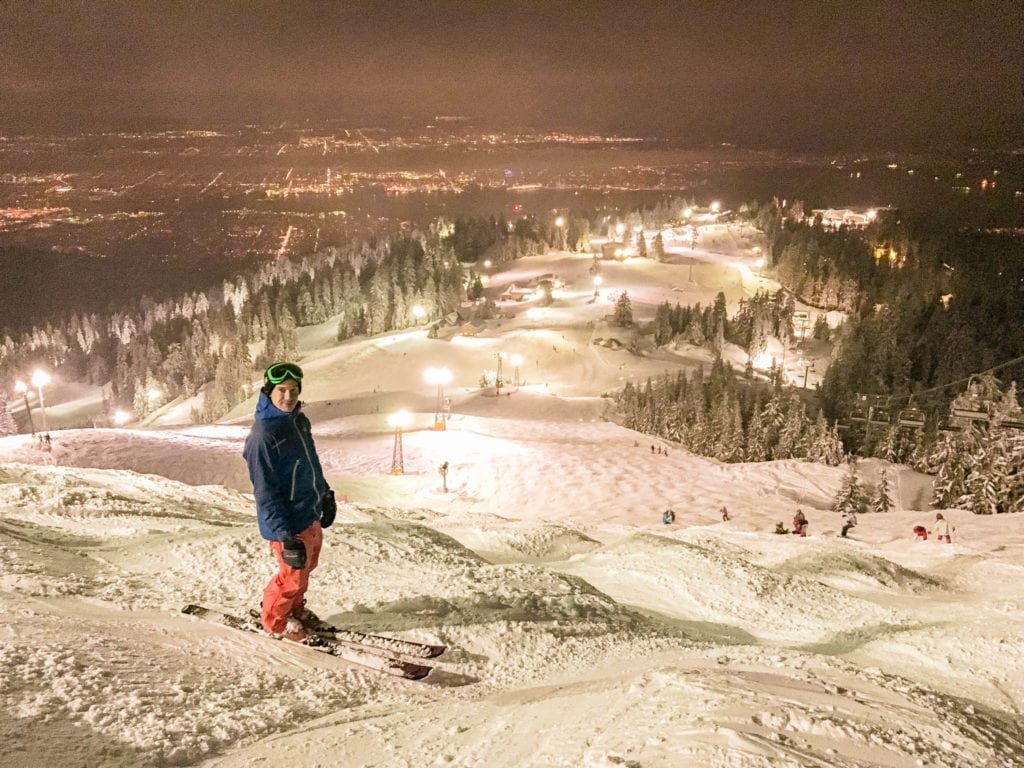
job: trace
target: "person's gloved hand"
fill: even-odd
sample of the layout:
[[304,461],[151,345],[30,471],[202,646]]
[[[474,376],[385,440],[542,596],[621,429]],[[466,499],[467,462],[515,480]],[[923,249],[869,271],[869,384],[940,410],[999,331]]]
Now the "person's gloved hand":
[[331,526],[335,520],[337,511],[337,504],[334,491],[329,489],[325,494],[322,500],[322,504],[321,527],[325,529]]
[[293,537],[282,542],[282,558],[287,565],[293,569],[300,570],[305,567],[307,559],[305,546],[301,540]]

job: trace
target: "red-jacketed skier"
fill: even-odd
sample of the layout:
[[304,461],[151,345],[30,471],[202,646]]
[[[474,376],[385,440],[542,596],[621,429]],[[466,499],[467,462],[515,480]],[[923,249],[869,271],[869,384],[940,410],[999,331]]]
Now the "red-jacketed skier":
[[792,521],[793,529],[793,533],[802,537],[806,537],[808,523],[807,519],[801,509],[798,509]]
[[319,619],[305,605],[305,596],[311,572],[316,568],[322,542],[322,530],[333,523],[336,513],[334,494],[326,482],[313,439],[309,420],[301,411],[302,369],[294,363],[278,362],[266,369],[252,429],[245,443],[244,453],[253,485],[260,533],[268,541],[277,561],[278,571],[265,588],[261,608],[262,627],[274,636],[299,641],[305,638],[308,629],[319,625]]

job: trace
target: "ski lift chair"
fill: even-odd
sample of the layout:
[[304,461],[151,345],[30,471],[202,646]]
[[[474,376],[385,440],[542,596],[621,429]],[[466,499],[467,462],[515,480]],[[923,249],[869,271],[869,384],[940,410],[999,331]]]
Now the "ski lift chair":
[[952,413],[953,417],[965,419],[974,422],[990,422],[990,415],[985,411],[967,408],[960,408],[953,406]]
[[898,418],[898,422],[901,427],[912,429],[923,428],[925,421],[923,412],[917,408],[912,406],[901,411]]

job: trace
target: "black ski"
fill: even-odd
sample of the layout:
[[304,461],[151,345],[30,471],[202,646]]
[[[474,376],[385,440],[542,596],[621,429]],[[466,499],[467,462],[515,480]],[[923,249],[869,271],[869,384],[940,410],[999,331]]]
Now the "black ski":
[[[295,644],[335,656],[363,667],[387,674],[411,680],[422,680],[430,674],[433,668],[429,666],[403,660],[390,655],[381,653],[379,649],[375,650],[355,648],[352,644],[313,634],[300,643]],[[184,613],[235,629],[268,636],[257,621],[235,616],[194,604],[190,604],[181,609]]]
[[[446,651],[446,645],[435,645],[361,632],[356,630],[344,629],[324,623],[314,627],[306,627],[307,631],[315,632],[319,636],[325,639],[406,656],[425,659],[438,657]],[[250,610],[250,616],[258,621],[260,616],[256,610]]]

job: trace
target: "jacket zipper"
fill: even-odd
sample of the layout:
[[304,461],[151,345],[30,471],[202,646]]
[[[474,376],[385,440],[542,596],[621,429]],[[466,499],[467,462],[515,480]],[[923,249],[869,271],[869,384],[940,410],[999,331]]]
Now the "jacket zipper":
[[295,500],[297,472],[300,462],[300,459],[296,459],[293,468],[292,478],[292,482],[290,500],[293,501]]
[[[298,426],[297,422],[293,419],[293,424],[298,434],[306,455],[307,461],[309,463],[311,472],[311,482],[318,505],[320,501],[320,495],[316,485],[315,471],[309,451],[301,431]],[[294,492],[294,484],[295,480],[293,475],[293,494]],[[296,466],[299,465],[297,461]]]

